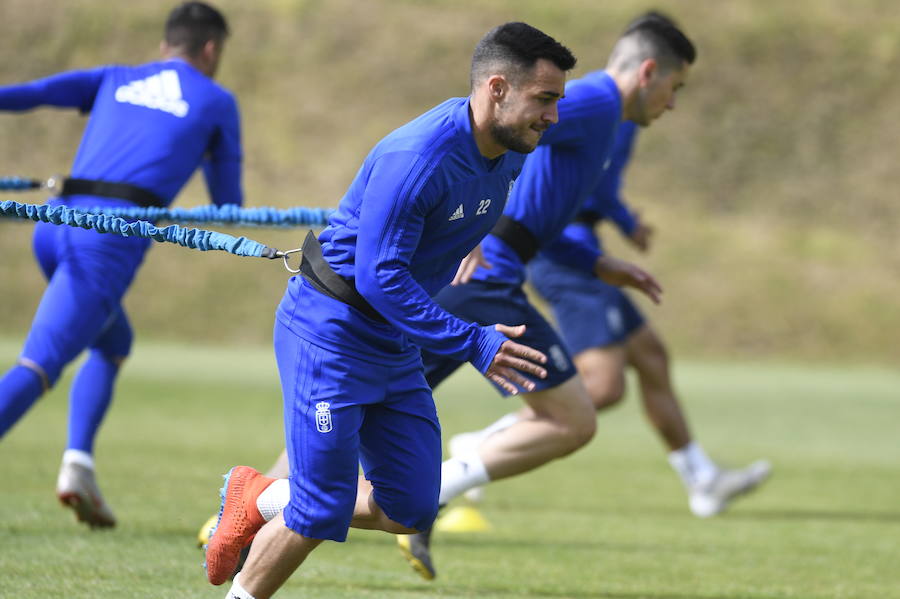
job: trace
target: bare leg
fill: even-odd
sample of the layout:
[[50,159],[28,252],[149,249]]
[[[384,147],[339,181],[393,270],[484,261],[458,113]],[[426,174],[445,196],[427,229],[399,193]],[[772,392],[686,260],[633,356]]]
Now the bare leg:
[[[288,528],[284,523],[283,514],[279,514],[260,529],[253,541],[249,555],[240,575],[240,585],[257,599],[266,599],[274,593],[303,562],[306,558],[322,541],[305,537]],[[384,531],[397,534],[412,534],[419,531],[404,526],[391,520],[387,516],[375,502],[372,484],[363,477],[359,476],[357,496],[351,527],[357,528]]]
[[375,502],[372,484],[361,475],[358,481],[357,497],[351,527],[362,529],[379,530],[397,534],[413,534],[419,531],[404,526],[391,520]]
[[548,390],[524,394],[523,398],[531,409],[532,416],[490,436],[479,446],[477,452],[483,462],[491,480],[498,480],[531,470],[552,460],[569,454],[586,444],[594,435],[596,428],[593,406],[581,381],[577,376],[560,385]]
[[265,474],[266,476],[274,478],[287,478],[289,475],[289,464],[286,450],[283,449],[279,455],[275,462]]
[[649,326],[645,325],[628,338],[626,345],[628,362],[636,369],[641,387],[644,410],[649,420],[662,438],[670,451],[681,449],[691,442],[691,435],[684,415],[677,398],[671,381],[668,355],[660,339]]
[[625,378],[624,371],[627,359],[626,348],[622,345],[611,345],[602,347],[593,347],[578,353],[573,360],[595,407],[599,411],[615,405],[623,399],[625,390]]
[[649,326],[644,325],[628,337],[623,345],[590,348],[579,353],[574,357],[574,361],[597,410],[607,409],[620,401],[624,397],[625,383],[624,370],[627,365],[633,366],[636,370],[641,388],[643,405],[647,417],[670,451],[681,449],[690,443],[691,438],[686,421],[674,391],[670,377],[668,356],[662,342]]
[[252,545],[248,558],[240,574],[240,585],[257,599],[269,599],[303,562],[306,558],[323,540],[304,537],[286,526],[281,513],[259,530]]

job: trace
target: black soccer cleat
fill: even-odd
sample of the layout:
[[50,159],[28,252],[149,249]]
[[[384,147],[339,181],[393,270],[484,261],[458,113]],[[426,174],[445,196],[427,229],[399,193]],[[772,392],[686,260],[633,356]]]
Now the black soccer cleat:
[[401,552],[412,567],[424,580],[433,580],[436,576],[436,571],[432,563],[430,551],[430,539],[432,531],[431,526],[428,529],[420,533],[408,535],[397,535],[397,542]]

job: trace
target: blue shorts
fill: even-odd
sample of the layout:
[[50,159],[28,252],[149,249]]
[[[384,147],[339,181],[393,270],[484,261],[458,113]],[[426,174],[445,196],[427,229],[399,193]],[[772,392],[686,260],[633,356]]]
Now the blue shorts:
[[85,349],[95,349],[113,357],[128,356],[132,339],[131,327],[120,303],[142,261],[150,240],[137,238],[129,238],[66,226],[37,223],[33,240],[35,255],[48,282],[21,354],[41,366],[52,384],[58,379],[64,366],[74,359]]
[[430,388],[426,383],[419,357],[402,366],[377,364],[323,348],[300,337],[277,319],[274,331],[274,345],[283,390],[286,443],[290,466],[290,501],[283,514],[287,526],[304,537],[345,541],[356,501],[359,465],[373,486],[375,501],[390,519],[410,528],[424,530],[430,527],[437,513],[440,484],[441,452],[440,428]]
[[569,350],[575,355],[590,348],[621,344],[645,322],[640,312],[625,293],[618,287],[607,284],[588,273],[565,266],[538,256],[529,265],[528,270],[531,284],[551,306],[559,328]]
[[[577,374],[564,344],[555,330],[529,302],[520,285],[474,280],[466,284],[444,288],[434,299],[442,307],[463,320],[485,326],[495,324],[517,325],[526,324],[526,333],[515,341],[543,352],[549,358],[546,365],[547,379],[532,379],[536,384],[535,391],[552,388],[560,385]],[[456,370],[462,362],[422,350],[427,382],[434,388]],[[497,388],[502,394],[507,395],[507,391]]]

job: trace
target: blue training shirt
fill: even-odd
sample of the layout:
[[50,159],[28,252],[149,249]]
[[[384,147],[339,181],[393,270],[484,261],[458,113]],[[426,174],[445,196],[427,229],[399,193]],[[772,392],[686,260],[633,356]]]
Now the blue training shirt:
[[[560,259],[575,266],[592,270],[599,253],[589,245],[568,243],[557,238],[596,187],[604,172],[622,116],[621,96],[613,79],[603,71],[596,71],[567,84],[564,98],[559,101],[559,121],[545,133],[538,147],[526,160],[521,175],[516,182],[504,213],[526,227],[533,234],[544,251],[554,251]],[[478,268],[472,278],[519,284],[524,282],[526,275],[525,267],[511,247],[494,235],[489,235],[482,244],[486,260],[492,265],[491,269]]]
[[[623,173],[631,157],[638,128],[636,123],[626,120],[619,127],[612,153],[609,159],[609,166],[594,191],[581,207],[578,213],[581,222],[570,223],[560,236],[564,243],[571,245],[591,246],[602,253],[602,246],[599,238],[595,234],[593,225],[600,220],[609,219],[627,236],[634,232],[639,220],[622,199],[621,192]],[[553,258],[548,252],[544,254]]]
[[[182,59],[173,59],[136,66],[113,65],[62,73],[28,83],[0,87],[0,110],[22,111],[45,105],[78,109],[90,116],[71,170],[71,177],[131,184],[153,192],[169,204],[201,164],[211,197],[216,204],[241,204],[241,148],[238,108],[234,95]],[[92,197],[71,197],[70,202],[84,205],[97,202]]]
[[369,154],[329,222],[329,226],[320,234],[324,257],[339,275],[354,280],[359,293],[389,322],[379,323],[367,318],[353,308],[316,292],[300,277],[292,277],[276,316],[297,335],[327,348],[378,363],[397,363],[418,358],[420,348],[472,363],[482,372],[486,371],[505,338],[491,327],[483,327],[460,320],[437,305],[431,297],[451,281],[462,259],[486,236],[501,215],[513,182],[521,170],[524,156],[510,151],[491,161],[480,154],[471,130],[469,98],[456,98],[445,102],[388,135]]

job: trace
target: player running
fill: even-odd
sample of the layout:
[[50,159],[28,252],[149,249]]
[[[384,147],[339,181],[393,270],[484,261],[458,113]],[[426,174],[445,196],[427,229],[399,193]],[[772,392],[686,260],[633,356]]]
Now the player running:
[[[565,72],[574,67],[575,57],[556,41],[525,23],[510,23],[492,30],[478,45],[472,60],[470,97],[450,99],[385,137],[370,153],[324,232],[304,243],[302,277],[292,277],[277,313],[274,340],[285,402],[285,423],[291,478],[278,484],[247,467],[232,468],[225,482],[221,517],[207,549],[208,579],[219,585],[232,573],[241,549],[256,535],[244,569],[235,578],[228,597],[268,599],[323,540],[345,541],[349,525],[404,534],[429,529],[437,511],[441,453],[440,430],[430,388],[425,379],[419,348],[471,363],[489,379],[512,392],[534,387],[519,371],[539,378],[545,375],[543,354],[509,339],[521,335],[522,327],[469,324],[453,316],[434,303],[430,296],[449,283],[460,262],[495,225],[526,154],[534,149],[546,129],[557,121],[557,103],[564,90]],[[282,495],[289,488],[288,505],[271,499]],[[365,477],[357,477],[361,462]]]
[[[90,115],[74,164],[60,194],[48,202],[78,208],[134,206],[168,206],[198,167],[202,165],[211,198],[217,204],[241,204],[241,151],[238,108],[233,95],[213,81],[229,29],[221,12],[203,2],[186,2],[173,10],[166,21],[161,60],[138,66],[113,65],[59,74],[24,84],[0,87],[0,110],[22,111],[45,105],[77,109]],[[64,367],[87,348],[89,355],[71,385],[68,439],[55,491],[61,502],[75,511],[78,519],[93,527],[113,527],[117,521],[96,484],[92,444],[112,399],[115,380],[132,344],[132,330],[121,302],[143,259],[151,240],[116,236],[83,229],[40,223],[35,226],[34,251],[48,282],[17,364],[0,379],[0,436],[4,435],[42,395],[57,382]]]
[[[732,499],[752,489],[769,475],[770,465],[765,461],[758,461],[743,469],[731,470],[719,467],[693,439],[671,383],[667,353],[661,341],[634,304],[622,290],[554,258],[553,254],[541,252],[528,265],[530,281],[552,307],[558,325],[578,371],[597,410],[608,408],[623,399],[625,386],[624,366],[631,365],[637,372],[646,414],[669,450],[668,458],[688,492],[690,510],[699,517],[708,517],[724,511]],[[628,121],[620,126],[606,172],[594,192],[564,232],[562,237],[600,249],[600,240],[594,233],[595,225],[602,219],[611,220],[634,246],[642,251],[648,250],[652,231],[622,200],[620,191],[623,172],[630,158],[638,129],[636,122]],[[479,445],[485,438],[517,421],[532,417],[528,407],[507,415],[482,431],[455,435],[449,442],[451,455],[462,455]],[[652,11],[633,22],[629,29],[649,20],[673,25],[670,18]],[[480,487],[467,491],[467,498],[478,500]]]

